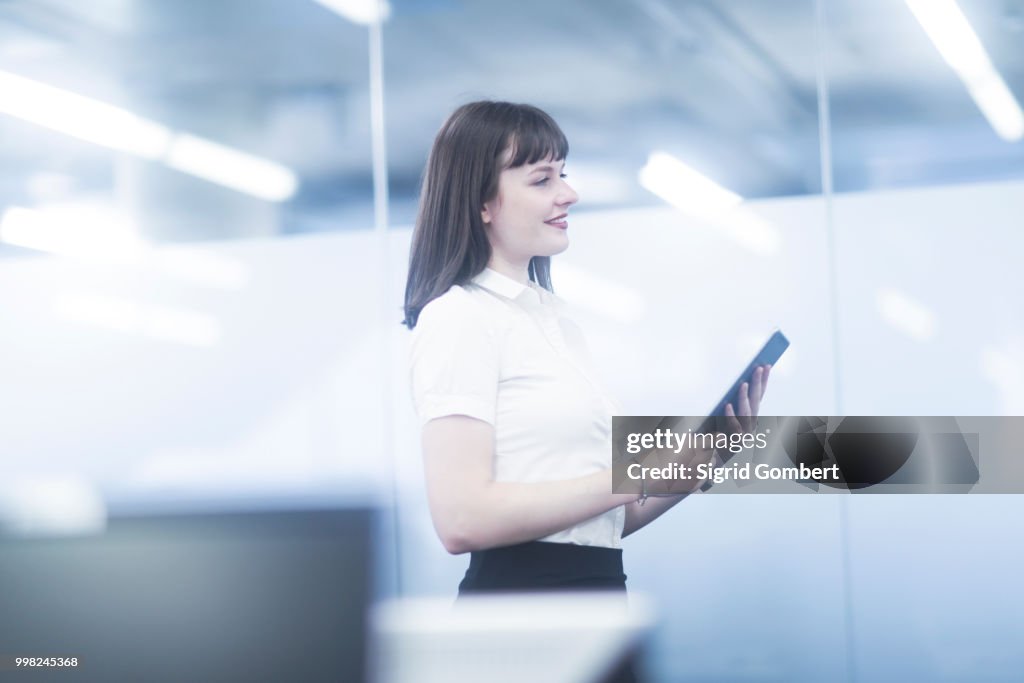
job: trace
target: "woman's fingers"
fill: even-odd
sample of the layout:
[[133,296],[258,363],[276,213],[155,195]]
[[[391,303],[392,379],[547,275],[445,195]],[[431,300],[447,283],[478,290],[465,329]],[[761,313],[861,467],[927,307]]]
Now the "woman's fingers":
[[750,414],[750,405],[748,393],[748,383],[744,382],[740,386],[737,396],[736,414],[741,417]]
[[738,405],[739,411],[740,421],[743,426],[743,432],[750,432],[753,423],[752,416],[756,414],[752,408],[750,397],[750,385],[744,381],[740,388]]
[[772,367],[773,366],[769,364],[762,367],[765,369],[761,378],[761,397],[762,399],[766,390],[768,378]]
[[771,366],[766,364],[755,368],[749,393],[750,409],[750,414],[752,418],[751,422],[754,423],[759,414],[760,404],[766,391],[768,377],[770,372]]
[[763,370],[764,366],[758,366],[754,371],[748,394],[748,398],[750,405],[750,415],[754,417],[758,415],[760,401],[763,394]]
[[729,426],[730,432],[734,433],[743,431],[742,425],[738,419],[731,403],[727,403],[725,409],[727,420]]

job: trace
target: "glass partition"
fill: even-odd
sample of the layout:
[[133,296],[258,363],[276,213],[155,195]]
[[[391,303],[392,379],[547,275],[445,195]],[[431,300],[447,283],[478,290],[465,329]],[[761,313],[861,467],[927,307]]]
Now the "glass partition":
[[0,6],[0,376],[0,513],[30,520],[64,512],[91,524],[102,500],[186,506],[192,498],[242,497],[254,504],[292,498],[387,496],[392,471],[383,453],[385,356],[380,352],[379,296],[384,284],[381,248],[373,232],[368,33],[365,18],[343,15],[315,2],[229,0],[211,3],[15,1]]
[[[826,2],[828,82],[835,189],[831,212],[836,248],[839,366],[842,415],[1019,415],[1024,404],[1020,381],[1024,364],[1024,315],[1018,302],[1024,283],[1017,261],[1024,248],[1019,218],[1024,210],[1024,74],[1019,47],[1022,27],[1020,3],[965,0],[950,2]],[[1012,679],[1024,660],[1007,645],[1006,627],[1024,607],[1022,592],[1002,590],[1024,567],[1018,528],[1020,501],[1014,496],[851,496],[848,524],[850,669],[856,680],[970,678]]]
[[367,28],[314,2],[284,3],[270,0],[205,3],[30,1],[5,2],[0,19],[4,45],[0,54],[0,132],[4,140],[0,197],[6,209],[25,209],[7,217],[2,243],[5,250],[36,247],[39,237],[24,237],[30,223],[63,223],[67,213],[77,225],[87,225],[94,243],[100,239],[138,239],[147,243],[188,242],[357,229],[372,225],[371,153],[369,139]]
[[672,2],[594,3],[576,0],[554,4],[534,0],[512,4],[493,0],[474,2],[397,3],[385,30],[385,66],[391,207],[395,225],[410,224],[428,148],[443,119],[458,105],[478,98],[531,102],[552,114],[568,134],[571,150],[569,171],[581,194],[579,209],[660,206],[666,202],[636,180],[652,153],[669,154],[744,199],[814,194],[820,190],[812,2],[794,2],[781,8],[758,2]]
[[1014,180],[1024,179],[1024,115],[1021,110],[1024,64],[1019,47],[1024,25],[1024,10],[1019,3],[964,0],[957,2],[826,2],[829,38],[827,58],[830,96],[835,189],[840,192]]

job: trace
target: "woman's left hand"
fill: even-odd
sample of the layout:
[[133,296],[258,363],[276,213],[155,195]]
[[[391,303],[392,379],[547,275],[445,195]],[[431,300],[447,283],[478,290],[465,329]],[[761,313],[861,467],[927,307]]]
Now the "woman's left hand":
[[756,366],[750,383],[745,382],[741,385],[737,395],[738,415],[731,402],[725,406],[725,412],[730,431],[742,433],[748,433],[753,432],[756,423],[760,405],[765,393],[771,365]]

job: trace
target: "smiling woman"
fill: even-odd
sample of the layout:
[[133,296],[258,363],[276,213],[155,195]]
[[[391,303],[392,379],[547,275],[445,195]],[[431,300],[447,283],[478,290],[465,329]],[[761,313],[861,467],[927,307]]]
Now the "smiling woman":
[[[405,302],[405,324],[412,329],[411,379],[414,401],[421,425],[428,499],[435,529],[448,552],[473,554],[459,594],[514,590],[625,589],[621,538],[647,524],[683,498],[681,494],[636,505],[638,494],[613,494],[610,466],[611,415],[619,410],[592,373],[582,335],[550,288],[550,258],[568,248],[568,209],[579,200],[563,173],[569,146],[554,119],[535,107],[502,102],[473,102],[457,109],[439,131],[429,157],[412,244]],[[741,391],[739,415],[756,415],[764,384],[758,374],[749,395]],[[671,459],[691,466],[711,460],[713,450],[691,448],[672,454]]]
[[560,253],[568,247],[568,208],[578,200],[576,193],[565,181],[564,160],[558,161],[549,158],[541,161],[503,170],[500,177],[497,198],[484,204],[482,217],[492,250],[490,267],[525,284],[528,280],[528,267],[530,260],[536,256],[547,257]]
[[[423,307],[455,284],[464,284],[491,264],[493,253],[499,254],[495,265],[515,280],[512,269],[518,269],[543,288],[550,289],[550,256],[563,250],[568,246],[566,235],[553,232],[564,225],[544,225],[544,221],[565,216],[577,197],[561,176],[554,178],[554,166],[561,168],[568,153],[568,142],[559,127],[545,112],[527,105],[485,101],[466,104],[454,111],[438,133],[428,161],[412,245],[405,301],[405,324],[412,330]],[[539,244],[535,253],[531,241],[550,231],[548,244]],[[495,239],[500,246],[491,248]]]

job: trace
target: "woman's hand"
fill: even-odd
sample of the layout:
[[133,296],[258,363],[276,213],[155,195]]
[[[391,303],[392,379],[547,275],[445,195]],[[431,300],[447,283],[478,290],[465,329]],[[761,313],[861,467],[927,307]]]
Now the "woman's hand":
[[[656,498],[644,506],[636,505],[626,506],[626,516],[623,532],[624,537],[644,527],[686,496],[673,494],[687,494],[705,486],[709,479],[698,476],[701,471],[697,467],[712,465],[717,462],[726,462],[732,455],[727,450],[720,454],[715,449],[689,448],[676,453],[670,449],[656,449],[640,456],[637,461],[646,466],[663,466],[675,463],[686,467],[692,478],[680,480],[648,479],[645,485],[645,492],[650,495],[671,497]],[[738,416],[731,403],[726,405],[726,428],[732,432],[746,433],[754,430],[761,402],[764,396],[771,366],[765,365],[756,367],[749,388],[746,382],[741,386],[737,396]]]
[[767,383],[772,365],[762,365],[755,368],[751,382],[742,384],[737,395],[738,415],[731,402],[726,404],[725,412],[730,432],[739,433],[751,433],[755,428],[760,405],[766,390]]
[[668,479],[645,477],[644,490],[646,494],[657,496],[687,494],[704,484],[704,480],[698,474],[699,468],[709,466],[713,461],[716,452],[714,448],[686,447],[678,450],[671,448],[657,448],[646,451],[634,460],[643,467],[661,470],[668,468],[680,473],[688,473],[685,477],[674,474]]

